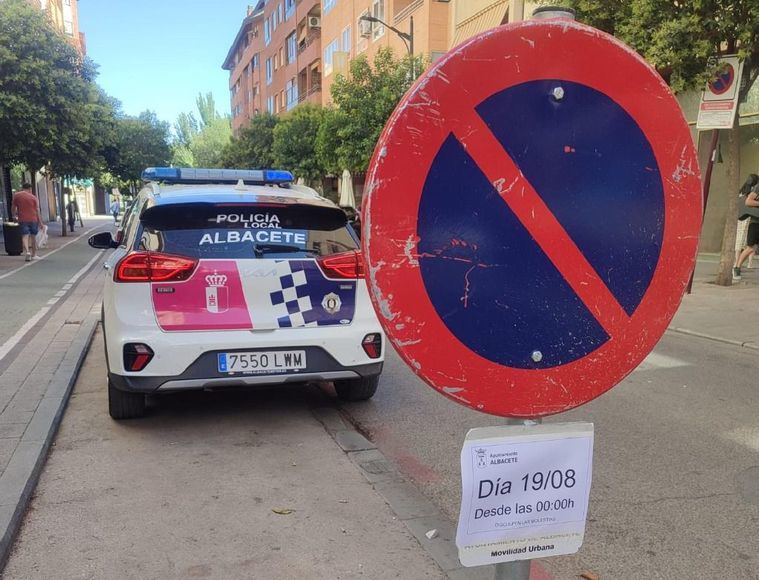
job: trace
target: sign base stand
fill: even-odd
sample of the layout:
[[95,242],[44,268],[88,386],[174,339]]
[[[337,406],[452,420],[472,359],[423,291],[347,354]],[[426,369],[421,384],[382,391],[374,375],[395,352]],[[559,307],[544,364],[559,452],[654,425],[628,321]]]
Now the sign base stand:
[[[530,577],[531,559],[499,563],[495,565],[495,569],[494,580],[529,580]],[[523,425],[528,426],[542,423],[542,418],[532,419],[520,419],[509,418],[506,423],[512,425]]]

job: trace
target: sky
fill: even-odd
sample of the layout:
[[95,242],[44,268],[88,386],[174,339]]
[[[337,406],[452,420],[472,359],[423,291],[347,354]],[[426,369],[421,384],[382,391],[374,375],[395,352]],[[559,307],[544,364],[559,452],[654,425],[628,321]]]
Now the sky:
[[228,72],[220,68],[245,16],[249,0],[79,0],[79,29],[86,34],[87,54],[99,67],[98,82],[108,94],[120,100],[126,114],[135,115],[147,109],[155,111],[160,119],[173,123],[180,112],[196,111],[195,98],[199,92],[213,91],[217,109],[223,114],[230,114]]

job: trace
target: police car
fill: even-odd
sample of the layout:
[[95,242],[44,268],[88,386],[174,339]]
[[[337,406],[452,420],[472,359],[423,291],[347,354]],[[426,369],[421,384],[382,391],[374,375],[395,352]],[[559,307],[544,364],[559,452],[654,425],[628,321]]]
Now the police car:
[[353,401],[370,399],[375,393],[383,364],[384,337],[368,296],[357,238],[341,209],[311,189],[294,183],[290,172],[273,170],[224,170],[172,168],[149,168],[142,174],[146,184],[124,218],[116,240],[108,231],[89,238],[91,247],[116,249],[103,265],[106,271],[102,315],[108,371],[109,414],[117,420],[143,416],[147,395],[187,389],[205,389],[311,381],[332,381],[340,399]]

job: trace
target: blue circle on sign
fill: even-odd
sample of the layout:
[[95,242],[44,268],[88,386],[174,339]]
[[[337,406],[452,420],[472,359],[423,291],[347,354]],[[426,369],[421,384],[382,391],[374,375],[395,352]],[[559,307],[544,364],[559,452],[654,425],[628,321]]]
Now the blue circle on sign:
[[[456,138],[450,134],[436,156],[425,181],[418,212],[418,244],[420,269],[428,296],[444,324],[465,346],[488,360],[515,368],[547,368],[569,363],[594,351],[611,338],[565,280],[560,266],[552,263]],[[605,94],[582,84],[556,80],[538,80],[516,85],[493,95],[475,109],[628,315],[632,315],[647,291],[659,258],[663,236],[664,204],[663,184],[652,148],[634,119]],[[551,97],[553,89],[561,85],[564,93],[560,100]]]

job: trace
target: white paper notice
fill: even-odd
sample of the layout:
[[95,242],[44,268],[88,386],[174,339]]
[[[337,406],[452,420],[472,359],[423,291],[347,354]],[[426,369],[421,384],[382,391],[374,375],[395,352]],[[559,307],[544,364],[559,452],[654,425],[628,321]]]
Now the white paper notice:
[[573,553],[578,551],[583,541],[592,473],[593,427],[592,423],[564,423],[543,425],[490,427],[470,430],[466,437],[461,456],[462,484],[462,501],[456,539],[461,563],[466,567]]

